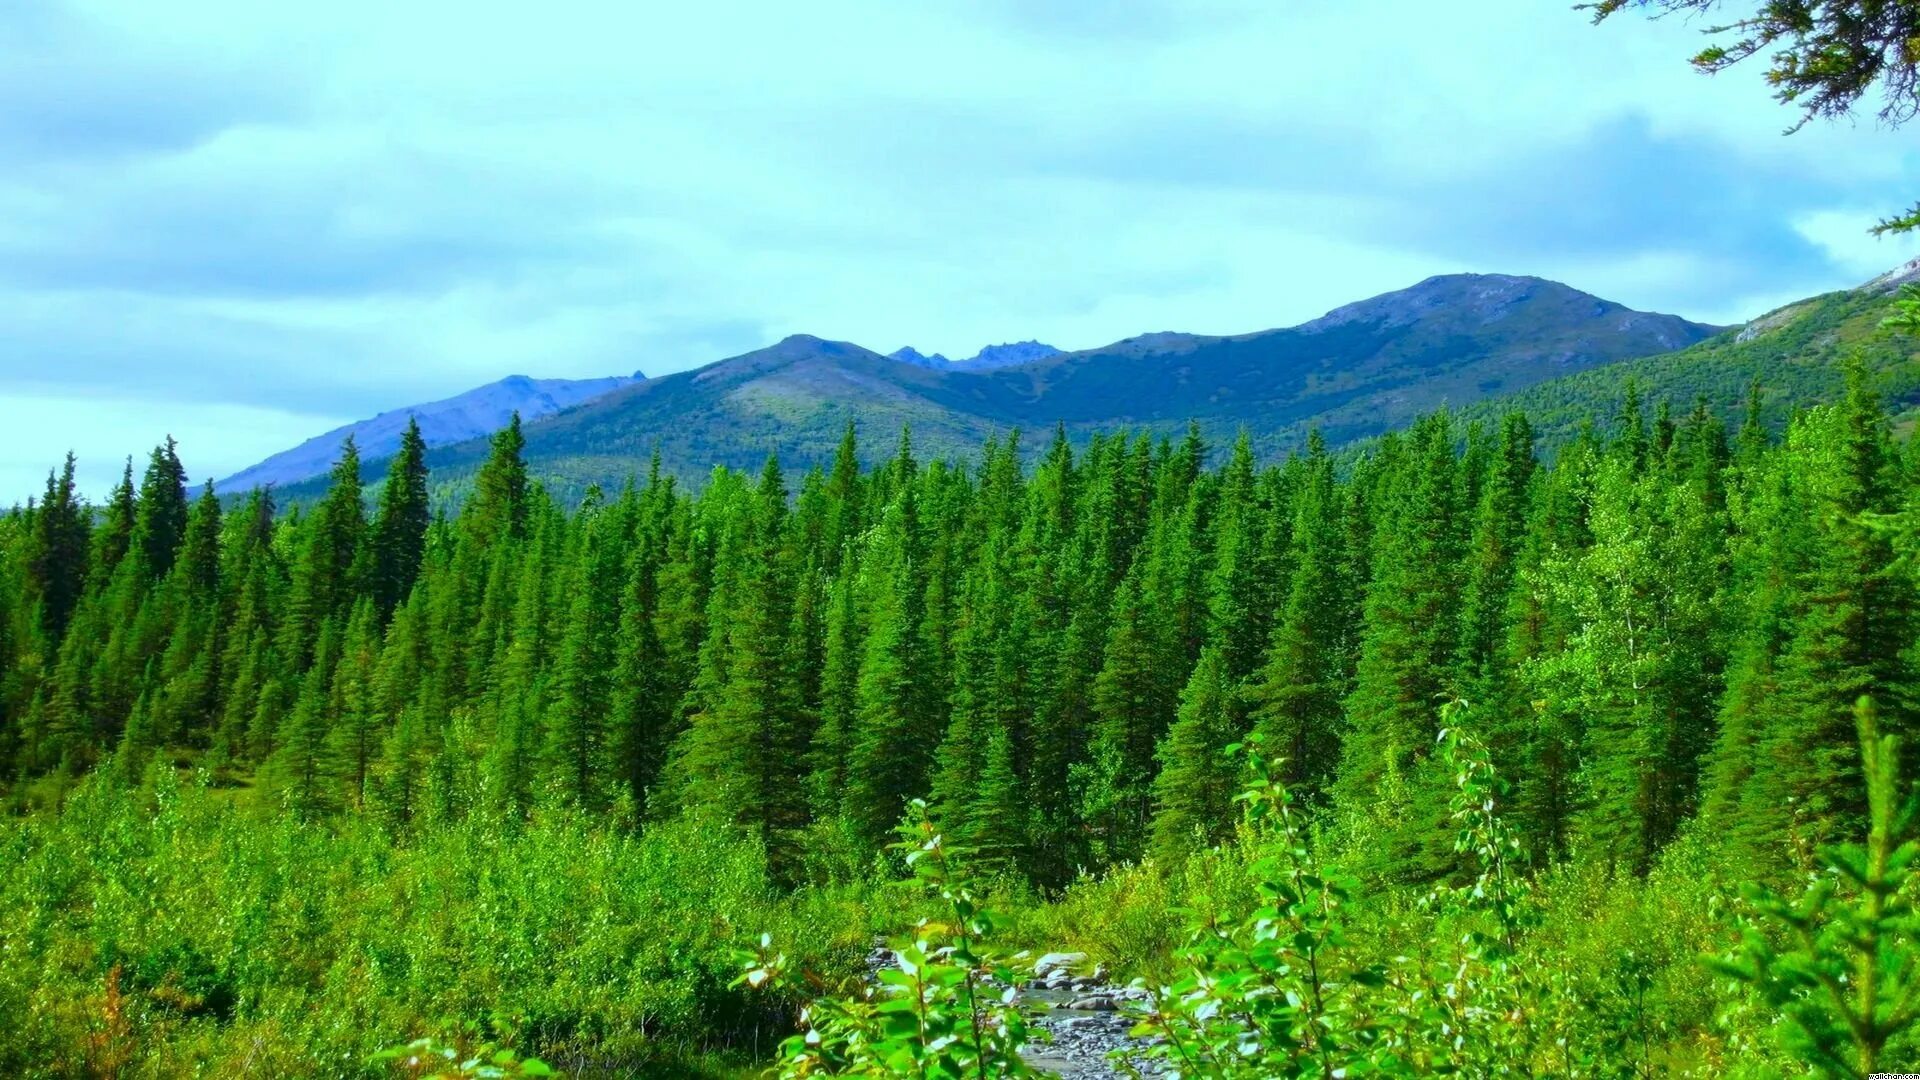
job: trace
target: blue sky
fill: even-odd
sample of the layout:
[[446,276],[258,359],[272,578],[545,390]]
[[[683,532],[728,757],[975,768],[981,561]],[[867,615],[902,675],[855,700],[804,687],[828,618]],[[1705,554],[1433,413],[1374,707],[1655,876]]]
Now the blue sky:
[[0,503],[32,493],[64,449],[77,450],[87,493],[101,495],[124,457],[174,433],[194,476],[222,475],[342,422],[518,373],[560,377],[683,370],[799,332],[960,356],[989,343],[1036,337],[1072,349],[1162,328],[1227,333],[1296,323],[1345,302],[1454,270],[1541,274],[1634,306],[1731,323],[1793,298],[1857,282],[1915,253],[1863,229],[1920,192],[1920,154],[1869,120],[1779,135],[1792,116],[1767,99],[1757,68],[1704,79],[1685,66],[1703,24],[1621,18],[1599,28],[1552,0],[1045,3],[1033,0],[681,5],[553,2],[529,6],[341,1],[326,5],[0,2],[0,481]]

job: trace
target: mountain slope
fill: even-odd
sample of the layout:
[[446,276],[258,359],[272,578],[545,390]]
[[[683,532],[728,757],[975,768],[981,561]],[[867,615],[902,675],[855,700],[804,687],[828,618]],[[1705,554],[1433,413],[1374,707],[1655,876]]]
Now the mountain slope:
[[[886,454],[902,424],[911,424],[915,444],[928,454],[971,453],[990,432],[1064,425],[1073,435],[1120,428],[1172,433],[1194,419],[1218,439],[1247,426],[1264,453],[1283,452],[1319,424],[1336,443],[1377,434],[1441,403],[1465,404],[1585,369],[1694,344],[1718,331],[1674,316],[1641,313],[1541,278],[1453,274],[1341,308],[1302,326],[1226,337],[1161,332],[985,371],[960,370],[890,358],[852,344],[799,335],[758,351],[619,390],[527,428],[527,455],[534,471],[562,493],[575,493],[589,483],[614,484],[642,470],[656,446],[668,470],[695,478],[717,464],[752,468],[774,451],[793,469],[826,460],[848,421],[860,425],[869,454]],[[485,454],[483,441],[446,448],[431,459],[443,478],[456,480]]]
[[417,419],[428,447],[443,446],[486,435],[505,425],[517,410],[525,421],[547,416],[645,379],[638,371],[633,375],[580,380],[538,379],[515,375],[443,400],[382,412],[375,417],[326,432],[218,482],[221,491],[240,491],[264,485],[289,485],[326,473],[337,458],[343,441],[351,434],[365,460],[391,455],[398,447],[409,418]]
[[1335,443],[1378,433],[1444,402],[1463,403],[1610,362],[1680,348],[1711,336],[1717,329],[1672,316],[1641,313],[1543,279],[1497,275],[1450,275],[1347,306],[1298,327],[1224,338],[1161,332],[992,373],[976,383],[952,383],[945,403],[986,412],[1012,422],[1104,426],[1127,424],[1157,428],[1195,418],[1220,426],[1245,425],[1269,441],[1287,441],[1317,423]]
[[1843,360],[1856,350],[1874,374],[1875,384],[1899,427],[1910,428],[1920,416],[1920,348],[1913,339],[1880,333],[1878,324],[1889,313],[1893,286],[1920,274],[1920,266],[1908,266],[1859,287],[1809,298],[1766,313],[1736,330],[1682,350],[1628,360],[1546,382],[1462,409],[1467,418],[1490,419],[1511,408],[1527,412],[1546,446],[1568,438],[1588,419],[1616,415],[1631,382],[1653,409],[1663,399],[1678,413],[1691,409],[1698,399],[1731,424],[1744,414],[1750,387],[1757,383],[1762,390],[1763,420],[1777,431],[1793,410],[1837,398],[1844,388]]

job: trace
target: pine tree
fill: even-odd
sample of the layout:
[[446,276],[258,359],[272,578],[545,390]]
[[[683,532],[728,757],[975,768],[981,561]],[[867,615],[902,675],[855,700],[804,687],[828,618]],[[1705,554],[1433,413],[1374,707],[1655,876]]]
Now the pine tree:
[[1305,476],[1296,504],[1292,528],[1295,569],[1278,625],[1273,630],[1266,661],[1248,690],[1255,730],[1260,734],[1267,753],[1283,758],[1289,787],[1310,794],[1328,781],[1338,760],[1344,723],[1342,705],[1350,675],[1355,596],[1349,579],[1345,529],[1332,464],[1316,431],[1310,440]]
[[304,671],[317,645],[319,627],[328,621],[345,622],[361,589],[354,573],[364,539],[365,525],[357,448],[351,435],[343,443],[340,456],[330,474],[328,492],[305,526],[300,552],[291,569],[291,586],[278,644],[282,659],[295,671]]
[[[300,691],[279,726],[270,767],[274,783],[290,813],[305,820],[318,816],[335,806],[338,763],[330,733],[333,714],[331,695],[333,671],[340,652],[340,628],[330,618],[320,624],[313,662],[300,682]],[[263,693],[261,700],[262,721],[268,719],[273,695]]]
[[857,603],[855,564],[851,550],[843,552],[839,571],[832,582],[826,625],[819,718],[808,752],[808,788],[812,817],[823,820],[841,816],[854,737],[859,725],[859,672],[864,649]]
[[44,498],[33,514],[27,577],[29,599],[39,607],[39,628],[50,645],[57,646],[62,642],[87,580],[90,530],[86,509],[77,498],[74,479],[75,459],[70,452],[58,473],[49,472]]
[[849,747],[845,805],[858,836],[875,849],[886,842],[908,799],[924,794],[938,731],[932,729],[923,686],[918,677],[921,654],[920,619],[925,597],[924,572],[917,558],[918,526],[914,488],[907,484],[884,510],[869,557],[873,566],[871,614],[858,674],[856,724]]
[[1223,836],[1233,823],[1232,800],[1238,788],[1238,766],[1224,751],[1241,735],[1243,709],[1220,648],[1208,646],[1181,695],[1178,716],[1158,750],[1162,767],[1154,783],[1153,852],[1161,860],[1172,861]]
[[1097,839],[1097,853],[1110,862],[1137,859],[1143,852],[1151,820],[1155,749],[1175,711],[1178,691],[1173,684],[1179,662],[1178,644],[1166,634],[1166,626],[1142,602],[1140,579],[1144,576],[1143,563],[1137,561],[1113,600],[1114,608],[1102,666],[1093,684],[1092,707],[1096,718],[1089,763],[1081,769],[1080,815]]
[[170,571],[185,536],[189,511],[186,490],[186,476],[173,438],[169,435],[164,443],[153,450],[141,484],[132,547],[145,581],[151,583],[164,579]]
[[381,619],[389,618],[396,607],[404,602],[419,574],[424,554],[429,515],[427,482],[426,447],[416,419],[410,418],[399,448],[391,461],[369,538],[372,558],[370,589]]
[[604,520],[596,515],[583,522],[583,541],[566,589],[570,600],[554,668],[555,699],[548,718],[545,751],[550,785],[562,800],[575,805],[596,806],[609,794],[608,776],[610,681],[618,606],[619,553],[604,535]]
[[95,531],[93,539],[92,573],[97,584],[102,587],[109,581],[132,546],[137,514],[137,508],[131,457],[127,457],[122,477],[112,491],[105,506],[99,528]]
[[459,519],[464,538],[483,549],[491,545],[495,539],[520,539],[525,536],[528,519],[528,473],[522,454],[526,443],[517,410],[507,426],[492,437],[489,455],[475,476],[473,492]]

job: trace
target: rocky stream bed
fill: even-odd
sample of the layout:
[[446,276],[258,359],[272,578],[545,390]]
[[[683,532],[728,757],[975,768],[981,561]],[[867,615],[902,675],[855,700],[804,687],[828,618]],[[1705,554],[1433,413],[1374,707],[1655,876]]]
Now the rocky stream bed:
[[[1145,1051],[1148,1042],[1128,1034],[1134,1022],[1126,1015],[1125,1006],[1145,1001],[1145,991],[1108,984],[1103,967],[1093,967],[1088,975],[1075,973],[1086,968],[1087,957],[1080,953],[1048,953],[1033,962],[1033,977],[1019,985],[1018,1002],[1030,1015],[1033,1026],[1049,1034],[1048,1040],[1031,1043],[1022,1049],[1022,1055],[1036,1070],[1068,1080],[1115,1080],[1125,1075],[1113,1068],[1109,1055],[1116,1050]],[[896,965],[893,952],[878,944],[869,956],[867,965],[870,973]],[[1138,1064],[1145,1076],[1157,1075],[1161,1070],[1142,1060]]]

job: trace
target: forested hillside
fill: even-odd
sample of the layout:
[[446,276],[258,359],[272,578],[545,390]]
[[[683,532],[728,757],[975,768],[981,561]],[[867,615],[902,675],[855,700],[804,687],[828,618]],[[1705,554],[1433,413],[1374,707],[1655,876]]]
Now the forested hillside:
[[1888,289],[1872,285],[1856,290],[1825,294],[1791,304],[1756,318],[1741,329],[1677,351],[1627,360],[1569,375],[1502,397],[1464,407],[1463,416],[1494,420],[1504,411],[1520,409],[1536,420],[1543,440],[1552,444],[1574,436],[1582,424],[1612,407],[1632,383],[1653,399],[1669,400],[1677,407],[1703,401],[1717,415],[1733,423],[1746,413],[1755,386],[1766,390],[1758,404],[1764,421],[1773,430],[1782,430],[1794,412],[1815,403],[1835,400],[1843,390],[1843,361],[1856,355],[1876,372],[1876,381],[1900,430],[1911,428],[1913,407],[1920,404],[1920,371],[1912,342],[1876,332],[1889,309]]
[[[851,428],[827,468],[716,470],[695,496],[662,471],[566,510],[530,475],[518,422],[497,434],[457,517],[430,514],[424,445],[412,432],[369,505],[353,445],[343,447],[325,498],[294,515],[258,491],[230,510],[211,489],[191,497],[171,442],[97,508],[77,500],[69,461],[33,505],[0,519],[0,762],[10,807],[33,813],[4,827],[7,964],[0,1013],[20,1021],[7,1059],[95,1071],[105,1044],[152,1069],[239,1062],[249,1039],[298,1072],[454,1014],[549,1057],[629,1065],[755,1039],[788,1021],[727,984],[728,948],[790,918],[821,971],[842,970],[903,908],[864,901],[909,800],[924,799],[945,836],[1012,895],[1060,899],[1041,927],[1091,939],[1128,917],[1159,926],[1157,942],[1108,959],[1144,971],[1167,958],[1165,906],[1235,886],[1219,860],[1260,840],[1240,824],[1241,765],[1228,748],[1256,735],[1329,850],[1388,901],[1477,874],[1483,855],[1457,841],[1459,761],[1435,751],[1445,701],[1512,789],[1496,798],[1515,860],[1632,922],[1642,879],[1681,857],[1699,882],[1791,878],[1824,842],[1860,836],[1868,809],[1851,710],[1864,694],[1896,737],[1914,730],[1915,581],[1896,549],[1917,476],[1865,365],[1854,361],[1845,393],[1771,435],[1757,411],[1729,430],[1709,408],[1622,396],[1542,462],[1535,419],[1516,411],[1484,425],[1437,413],[1382,438],[1343,473],[1321,444],[1264,467],[1250,446],[1111,431],[1078,451],[1056,430],[1030,468],[1018,437],[988,440],[970,465],[923,458],[907,434],[871,469]],[[1692,953],[1734,940],[1703,906],[1642,974],[1641,994],[1679,995],[1633,1059],[1714,1067],[1764,1044],[1765,1008],[1694,971]],[[1083,907],[1110,888],[1150,891],[1134,898]]]

